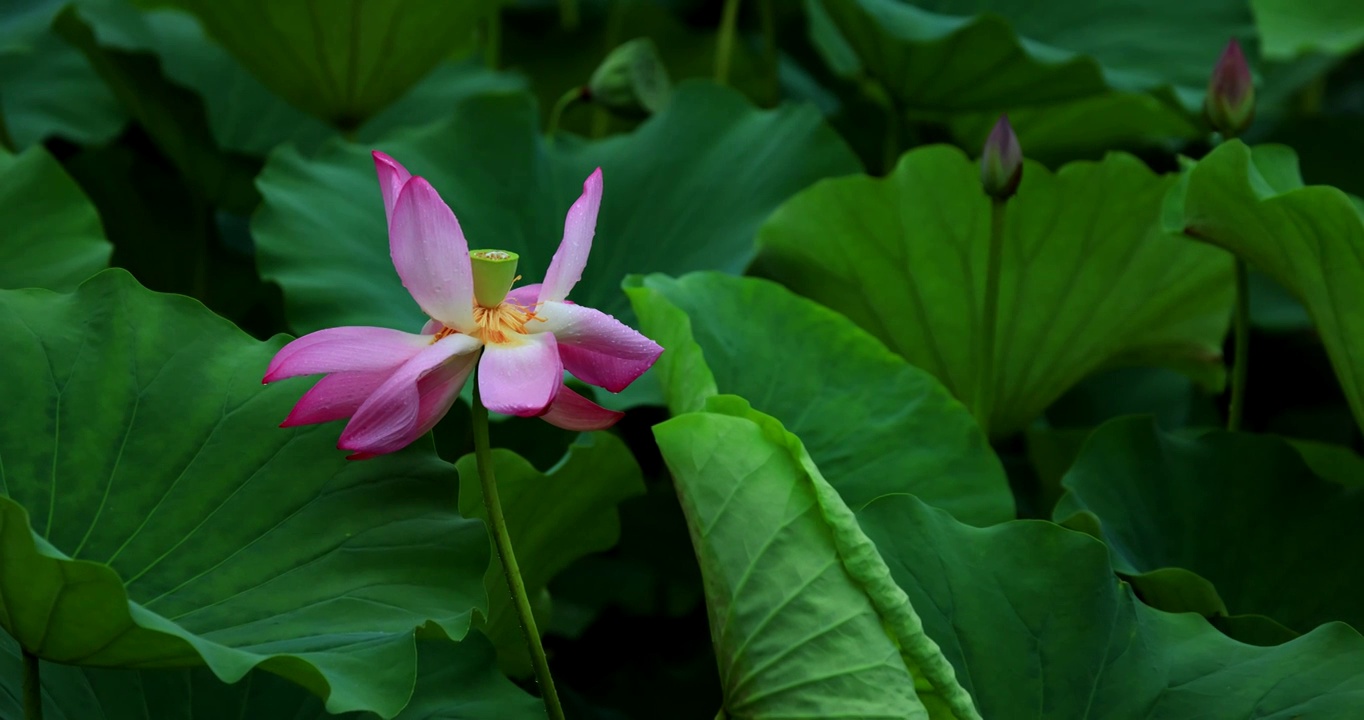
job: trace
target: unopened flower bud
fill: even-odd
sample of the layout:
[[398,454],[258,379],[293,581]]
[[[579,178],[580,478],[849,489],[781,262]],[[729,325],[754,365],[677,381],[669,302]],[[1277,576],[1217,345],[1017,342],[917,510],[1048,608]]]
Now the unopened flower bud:
[[1006,199],[1014,195],[1020,183],[1022,174],[1022,152],[1017,138],[1006,116],[1002,115],[993,128],[984,145],[981,160],[981,181],[986,194],[996,199]]
[[481,249],[470,251],[475,301],[483,307],[494,308],[501,304],[515,281],[519,254],[502,250]]
[[640,116],[659,112],[667,103],[671,94],[671,81],[654,44],[649,38],[639,38],[629,41],[614,49],[594,72],[586,87],[587,99],[616,113],[627,116]]
[[1245,57],[1237,41],[1231,39],[1218,61],[1211,76],[1204,105],[1205,116],[1212,127],[1226,138],[1236,137],[1245,132],[1253,121],[1255,111],[1253,79]]

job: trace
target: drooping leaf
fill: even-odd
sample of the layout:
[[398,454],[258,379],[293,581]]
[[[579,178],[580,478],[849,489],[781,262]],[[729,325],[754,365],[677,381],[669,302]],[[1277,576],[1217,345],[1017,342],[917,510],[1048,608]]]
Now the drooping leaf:
[[836,313],[768,281],[697,272],[676,280],[658,274],[627,283],[627,290],[644,332],[667,348],[659,367],[669,406],[675,414],[701,409],[708,397],[718,393],[739,395],[779,420],[802,441],[823,474],[853,508],[886,493],[911,492],[969,522],[983,525],[1013,519],[1013,501],[1002,469],[968,411],[929,374],[904,362],[868,333]]
[[1364,637],[1342,622],[1322,626],[1300,638],[1272,647],[1256,647],[1228,638],[1195,614],[1168,614],[1139,603],[1126,586],[1114,579],[1104,545],[1087,536],[1044,521],[1016,521],[981,529],[970,527],[908,495],[881,497],[857,515],[923,619],[925,629],[957,669],[958,678],[971,693],[984,717],[1000,720],[1029,718],[1084,719],[1204,718],[1208,719],[1350,717],[1357,709],[1364,685],[1358,669],[1364,661]]
[[[1256,647],[1231,640],[1198,616],[1168,614],[1141,604],[1114,576],[1105,546],[1089,537],[1044,521],[1014,521],[982,529],[968,526],[906,494],[879,497],[857,513],[855,523],[875,544],[881,566],[886,567],[923,623],[923,630],[954,668],[956,680],[970,693],[983,718],[1140,718],[1349,717],[1364,690],[1364,680],[1356,670],[1364,659],[1364,638],[1343,623],[1332,623],[1275,647]],[[736,598],[735,618],[743,618],[742,590],[779,585],[778,597],[786,597],[797,583],[779,573],[798,567],[776,553],[792,545],[808,544],[800,556],[803,562],[822,556],[812,550],[818,538],[848,527],[847,523],[807,524],[797,510],[806,506],[802,479],[814,477],[795,438],[779,436],[755,414],[744,415],[715,397],[706,412],[683,415],[657,427],[656,433],[679,488],[695,538],[711,598]],[[782,638],[782,611],[805,599],[799,592],[789,604],[764,603],[762,608],[781,608],[764,621],[762,636],[793,656],[797,640],[821,629],[806,618],[799,632]],[[890,684],[834,689],[832,707],[846,708]],[[815,691],[828,687],[813,681],[783,696],[823,716]],[[832,611],[812,610],[802,617],[833,620]],[[722,678],[726,678],[724,646],[717,642]],[[778,528],[769,545],[761,528]],[[761,560],[761,572],[743,573]],[[859,576],[868,566],[848,566]]]
[[1250,37],[1251,15],[1243,0],[1215,0],[1193,3],[1176,0],[1120,0],[1106,3],[1101,13],[1080,0],[1063,0],[1041,4],[1025,0],[984,1],[974,0],[808,0],[820,3],[852,54],[838,63],[845,72],[859,68],[880,81],[905,109],[923,112],[998,111],[1077,99],[1110,91],[1151,92],[1169,105],[1195,112],[1205,91],[1209,71],[1229,36]]
[[[1333,619],[1364,627],[1364,616],[1354,599],[1364,587],[1354,587],[1356,575],[1342,570],[1339,559],[1364,553],[1364,533],[1353,519],[1364,513],[1364,495],[1316,477],[1295,448],[1279,438],[1216,431],[1195,438],[1163,433],[1145,418],[1116,419],[1095,431],[1062,483],[1070,491],[1059,503],[1054,516],[1061,521],[1083,511],[1095,515],[1117,571],[1138,577],[1133,581],[1148,602],[1168,610],[1266,615],[1302,633]],[[1180,589],[1191,587],[1204,577],[1216,590],[1208,602],[1178,606]],[[1165,569],[1184,569],[1202,578],[1158,574]],[[1155,603],[1149,595],[1158,591],[1171,596],[1172,603]]]
[[[1162,199],[1176,178],[1156,175],[1131,156],[1113,153],[1100,162],[1074,162],[1053,173],[1037,163],[1026,162],[1019,194],[1006,207],[1001,270],[994,389],[989,425],[992,435],[1016,431],[1082,378],[1106,366],[1147,363],[1171,366],[1212,387],[1222,381],[1221,346],[1234,296],[1231,257],[1161,230]],[[981,191],[977,165],[958,150],[935,145],[905,154],[893,174],[884,179],[859,176],[826,181],[808,189],[784,204],[762,228],[757,271],[849,317],[911,363],[932,373],[969,406],[975,400],[990,227],[989,199]]]
[[[295,107],[269,89],[229,53],[206,35],[197,17],[175,7],[143,11],[122,0],[81,0],[81,11],[102,47],[130,53],[150,53],[157,57],[168,80],[194,91],[202,100],[208,126],[217,145],[224,150],[263,156],[281,144],[293,143],[306,155],[339,132],[322,120]],[[370,140],[394,129],[424,124],[445,116],[461,98],[481,92],[518,90],[524,83],[513,75],[488,72],[481,64],[444,62],[362,126],[356,137]]]
[[70,5],[54,20],[54,30],[67,42],[82,52],[119,101],[196,191],[219,207],[244,215],[251,213],[260,199],[252,182],[259,169],[259,161],[242,154],[223,150],[212,137],[204,104],[194,93],[168,79],[158,58],[149,52],[125,49],[118,43],[106,45],[96,31],[109,32],[106,26],[87,19],[104,17],[107,4],[102,1],[88,6]]
[[707,404],[707,411],[681,415],[654,428],[656,440],[674,477],[705,581],[712,638],[725,696],[724,716],[734,718],[781,718],[794,716],[889,718],[980,718],[937,646],[923,634],[919,619],[845,504],[821,476],[796,439],[777,422],[731,396],[715,396]]
[[[0,114],[4,127],[16,150],[23,150],[54,136],[84,144],[102,143],[113,137],[126,124],[127,116],[110,91],[82,54],[44,26],[30,34],[24,32],[23,45],[7,50],[0,40]],[[5,5],[15,8],[23,3],[13,2]]]
[[[207,669],[155,670],[103,669],[42,662],[41,669],[46,717],[64,720],[100,718],[107,720],[243,720],[374,720],[375,714],[360,712],[330,715],[319,698],[276,676],[256,669],[234,685],[226,685]],[[457,643],[432,640],[418,641],[419,673],[411,702],[395,720],[533,720],[546,717],[541,702],[513,685],[497,671],[492,646],[476,632]],[[19,649],[9,637],[0,633],[0,717],[21,717]]]
[[340,4],[282,3],[266,0],[168,0],[172,4],[196,14],[208,32],[268,88],[297,107],[343,129],[354,129],[399,97],[442,60],[473,48],[476,23],[496,6],[492,0],[468,0],[454,4],[439,0],[352,0]]
[[[617,314],[628,307],[619,285],[626,273],[715,269],[739,272],[752,256],[752,240],[760,223],[782,200],[819,178],[855,171],[857,161],[811,108],[756,111],[732,91],[698,82],[680,85],[670,106],[630,135],[589,142],[563,135],[548,144],[538,133],[534,106],[526,95],[483,96],[461,103],[449,120],[374,144],[432,182],[457,215],[471,246],[501,247],[521,254],[520,272],[528,282],[538,282],[562,236],[564,213],[580,193],[583,180],[599,165],[603,168],[605,192],[596,230],[595,250],[572,299]],[[262,275],[283,287],[291,325],[300,332],[336,325],[375,325],[417,329],[424,317],[391,268],[384,213],[369,148],[333,142],[310,159],[286,148],[273,154],[258,182],[266,201],[252,223]]]
[[1364,5],[1350,0],[1322,0],[1309,4],[1294,3],[1289,0],[1250,0],[1250,6],[1253,11],[1257,30],[1261,39],[1261,51],[1267,59],[1290,60],[1306,54],[1317,52],[1343,56],[1351,54],[1364,45]]
[[[517,454],[498,448],[493,453],[498,492],[526,590],[532,596],[547,596],[547,583],[572,562],[584,556],[611,548],[619,538],[620,522],[615,508],[624,499],[644,492],[640,470],[626,445],[612,434],[596,433],[585,436],[569,448],[568,454],[547,473],[541,473]],[[490,603],[484,630],[496,644],[502,668],[514,675],[530,675],[532,668],[518,619],[510,599],[501,562],[495,555],[483,578]],[[459,460],[459,508],[463,515],[487,520],[475,456],[471,454]],[[543,632],[549,621],[548,612],[536,622]]]
[[306,149],[314,148],[337,131],[321,120],[313,117],[270,92],[229,53],[206,35],[198,19],[182,9],[164,7],[145,10],[126,0],[78,0],[79,16],[89,25],[95,42],[106,54],[153,56],[166,80],[182,90],[193,91],[204,110],[203,123],[207,125],[215,145],[225,151],[264,156],[279,143],[292,142]]
[[104,236],[99,217],[89,200],[56,160],[43,147],[33,147],[16,156],[0,148],[0,214],[5,228],[0,237],[0,288],[42,287],[58,290],[69,290],[106,265],[113,249]]
[[1234,252],[1293,292],[1304,303],[1316,326],[1357,421],[1364,428],[1364,317],[1358,310],[1364,306],[1364,216],[1349,196],[1334,187],[1303,185],[1292,149],[1268,144],[1253,149],[1236,140],[1220,145],[1189,172],[1178,223],[1188,234]]
[[150,294],[120,270],[96,275],[71,296],[36,290],[0,292],[0,330],[10,341],[0,359],[0,375],[10,378],[0,443],[0,625],[32,653],[55,662],[106,667],[184,667],[204,664],[224,681],[235,682],[256,667],[283,676],[324,698],[329,711],[369,710],[391,718],[407,703],[416,673],[415,631],[461,638],[485,597],[481,580],[489,558],[482,524],[453,512],[455,472],[423,442],[393,456],[349,464],[335,448],[336,426],[277,429],[302,389],[302,381],[260,386],[261,373],[285,339],[258,343],[188,298]]

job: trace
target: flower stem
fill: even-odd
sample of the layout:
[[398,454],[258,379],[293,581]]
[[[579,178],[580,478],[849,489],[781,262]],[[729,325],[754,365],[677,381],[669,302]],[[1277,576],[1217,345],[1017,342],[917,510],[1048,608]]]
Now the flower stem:
[[39,670],[39,659],[25,650],[21,650],[24,668],[22,685],[24,713],[25,720],[42,720],[43,712],[41,688]]
[[715,60],[715,81],[722,85],[728,84],[731,57],[735,38],[739,0],[725,0],[722,11],[721,22],[718,33]]
[[1230,403],[1227,424],[1227,431],[1238,431],[1241,427],[1243,418],[1248,369],[1249,334],[1250,330],[1249,316],[1250,312],[1249,301],[1248,270],[1246,262],[1238,257],[1235,262],[1236,294],[1236,302],[1234,320],[1234,330],[1235,334]]
[[988,438],[990,416],[994,409],[994,391],[996,386],[995,369],[995,351],[997,327],[998,304],[1006,199],[991,198],[990,235],[981,339],[979,368],[974,397],[973,409],[979,425]]
[[478,387],[478,377],[474,376],[472,422],[476,461],[489,523],[507,583],[523,632],[545,706],[550,720],[564,720],[564,714],[556,691],[525,587],[513,550],[509,533],[497,490],[489,437],[488,412],[482,403]]
[[547,121],[546,136],[552,141],[554,136],[558,131],[562,116],[568,107],[583,97],[583,87],[574,87],[562,95],[553,108]]

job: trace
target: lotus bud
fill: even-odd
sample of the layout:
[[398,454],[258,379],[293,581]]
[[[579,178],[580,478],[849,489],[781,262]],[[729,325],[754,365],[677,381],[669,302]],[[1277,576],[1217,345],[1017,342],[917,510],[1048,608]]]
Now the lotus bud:
[[649,38],[637,38],[624,43],[611,52],[594,72],[585,89],[585,98],[620,115],[637,117],[658,112],[667,104],[671,94],[671,82],[654,44]]
[[1017,138],[1006,116],[1002,115],[993,128],[984,145],[981,160],[981,181],[986,194],[998,200],[1007,199],[1015,194],[1021,180],[1022,172],[1022,152]]
[[1244,55],[1237,41],[1233,38],[1229,42],[1217,63],[1211,76],[1204,105],[1204,113],[1211,126],[1224,137],[1233,138],[1243,134],[1252,123],[1255,114],[1253,80]]

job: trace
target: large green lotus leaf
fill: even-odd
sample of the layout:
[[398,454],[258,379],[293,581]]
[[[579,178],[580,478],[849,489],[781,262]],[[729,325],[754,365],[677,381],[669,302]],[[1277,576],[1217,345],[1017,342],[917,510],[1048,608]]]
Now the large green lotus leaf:
[[[680,84],[669,107],[629,135],[589,142],[565,135],[548,142],[539,134],[533,101],[525,94],[476,97],[460,105],[449,120],[375,144],[417,174],[426,176],[452,208],[472,246],[500,247],[521,253],[520,273],[530,282],[539,282],[562,236],[564,213],[581,192],[582,181],[600,164],[604,171],[605,193],[596,231],[595,250],[572,299],[616,314],[628,307],[619,286],[626,273],[662,270],[679,273],[699,269],[742,270],[752,256],[752,240],[760,224],[780,202],[817,179],[856,171],[857,161],[812,108],[757,111],[733,91],[704,83]],[[335,325],[378,325],[417,329],[424,317],[391,268],[384,212],[369,148],[336,141],[310,159],[287,147],[274,153],[257,182],[266,200],[252,223],[262,276],[283,286],[291,326],[302,332]]]
[[[585,435],[570,447],[566,456],[547,473],[542,473],[517,454],[498,447],[493,454],[498,492],[526,589],[532,595],[547,596],[548,581],[578,558],[612,548],[620,536],[620,522],[615,508],[622,500],[645,492],[640,468],[623,441],[605,432]],[[530,675],[532,668],[519,621],[511,602],[500,560],[494,556],[483,579],[490,603],[483,630],[495,641],[503,668],[512,675]],[[459,509],[467,517],[487,518],[475,457],[470,453],[456,464],[460,476]],[[537,625],[543,629],[549,625],[549,617],[537,617]]]
[[273,92],[296,106],[340,128],[355,128],[403,94],[444,59],[473,47],[476,23],[494,7],[493,0],[466,0],[455,4],[438,0],[353,0],[349,2],[320,4],[261,0],[167,0],[162,3],[186,9],[202,20],[205,30]]
[[337,449],[334,425],[278,430],[304,383],[259,384],[262,370],[286,339],[256,342],[191,299],[143,291],[126,273],[112,269],[94,277],[69,296],[34,290],[0,292],[0,332],[10,340],[0,359],[0,376],[10,378],[0,441],[0,625],[30,652],[53,662],[108,667],[181,667],[205,664],[220,678],[233,683],[257,667],[288,678],[327,700],[328,711],[369,710],[391,718],[406,704],[416,673],[415,630],[461,638],[485,597],[482,580],[489,556],[482,523],[455,514],[454,468],[436,458],[428,442],[376,460],[349,464]]
[[706,403],[706,411],[683,414],[654,427],[654,434],[675,482],[704,579],[712,638],[724,696],[725,718],[842,717],[976,719],[980,717],[937,645],[924,635],[919,618],[848,507],[819,472],[794,435],[735,396],[715,396]]
[[1182,199],[1182,213],[1177,222],[1188,234],[1236,253],[1294,293],[1303,302],[1316,325],[1357,422],[1364,426],[1364,312],[1364,267],[1359,260],[1364,251],[1364,215],[1349,195],[1333,187],[1303,185],[1293,151],[1285,146],[1268,145],[1251,148],[1236,140],[1218,147],[1190,170]]
[[777,419],[800,438],[817,466],[850,506],[859,507],[883,494],[908,491],[972,524],[986,525],[1014,518],[1013,499],[1002,468],[971,415],[933,376],[906,363],[872,336],[837,313],[765,280],[712,273],[695,273],[676,280],[657,274],[628,283],[627,291],[645,333],[667,348],[658,368],[671,411],[678,414],[703,408],[706,398],[717,393],[736,394]]
[[1355,717],[1364,691],[1364,638],[1343,623],[1333,623],[1275,647],[1256,647],[1228,638],[1196,614],[1169,614],[1143,605],[1115,578],[1103,544],[1086,535],[1041,521],[1016,521],[983,529],[967,526],[907,495],[879,498],[857,515],[923,619],[925,629],[956,667],[961,683],[971,692],[984,717],[1000,720],[1029,718],[1131,720],[1154,718],[1224,720]]
[[[1364,554],[1364,535],[1355,520],[1364,510],[1364,495],[1318,478],[1291,444],[1275,437],[1213,432],[1196,437],[1161,433],[1149,419],[1130,418],[1111,421],[1093,434],[1062,483],[1069,490],[1055,510],[1058,521],[1083,512],[1093,513],[1119,573],[1138,576],[1135,583],[1152,605],[1148,586],[1189,587],[1188,577],[1147,577],[1173,567],[1193,572],[1212,583],[1227,612],[1263,614],[1302,632],[1336,619],[1364,627],[1364,615],[1355,599],[1364,589],[1356,574],[1342,571],[1338,558]],[[1201,606],[1173,608],[1161,603],[1167,609],[1207,610]]]
[[104,236],[99,217],[90,201],[57,161],[43,147],[33,147],[16,156],[0,148],[0,218],[4,218],[5,232],[0,238],[0,288],[39,287],[69,291],[108,263],[113,248]]
[[[52,137],[61,137],[80,144],[99,144],[107,141],[121,130],[128,117],[107,87],[80,52],[44,27],[39,31],[23,34],[23,45],[7,49],[0,45],[0,126],[0,141],[6,132],[14,149],[25,149]],[[16,6],[22,3],[13,2],[6,5]]]
[[[307,153],[337,133],[337,129],[298,109],[270,91],[234,57],[206,35],[197,18],[182,10],[171,8],[143,11],[122,0],[80,0],[80,10],[103,47],[129,52],[148,52],[157,56],[168,79],[199,94],[207,112],[207,123],[218,145],[226,150],[263,156],[282,143],[291,142]],[[515,76],[491,73],[478,64],[445,62],[359,129],[359,138],[374,138],[396,127],[421,125],[444,116],[458,99],[481,91],[518,89],[523,83]]]
[[1249,37],[1252,32],[1250,12],[1244,0],[1208,0],[1202,3],[1179,0],[1109,0],[1100,10],[1080,0],[1039,3],[1028,0],[808,0],[822,10],[837,29],[845,48],[835,66],[845,72],[859,68],[882,83],[903,108],[924,112],[996,111],[1076,99],[1110,90],[1156,93],[1162,100],[1192,112],[1201,103],[1211,68],[1229,36]]
[[1293,59],[1301,55],[1317,52],[1335,55],[1349,55],[1364,45],[1364,5],[1353,0],[1319,0],[1310,4],[1298,3],[1287,0],[1249,0],[1261,41],[1261,50],[1266,58],[1281,60]]
[[[1105,366],[1146,363],[1169,365],[1215,387],[1222,381],[1221,345],[1234,296],[1230,256],[1161,230],[1161,203],[1176,178],[1157,175],[1132,156],[1114,153],[1097,162],[1074,162],[1053,173],[1037,163],[1027,162],[1018,195],[1007,204],[1001,271],[994,399],[988,422],[992,435],[1016,431],[1082,378]],[[978,165],[956,148],[933,146],[907,153],[886,179],[859,176],[830,180],[809,188],[782,206],[763,227],[756,270],[840,312],[870,331],[912,364],[933,373],[969,407],[975,398],[991,214],[989,200],[980,190]]]
[[[40,672],[44,693],[45,717],[54,720],[288,720],[371,720],[377,716],[364,711],[330,715],[319,698],[274,675],[256,669],[234,685],[226,685],[205,668],[170,670],[137,670],[90,668],[41,662]],[[411,701],[396,720],[532,720],[545,717],[542,703],[510,683],[495,667],[493,647],[475,632],[458,643],[430,640],[418,642],[419,674]],[[0,633],[0,718],[22,717],[19,682],[21,671],[18,649],[10,638]]]

